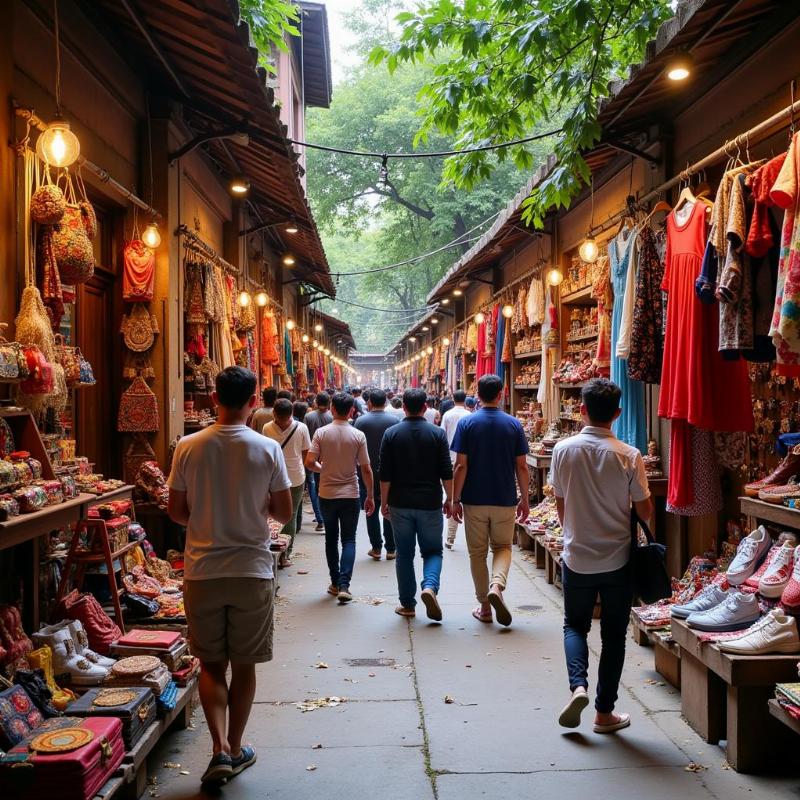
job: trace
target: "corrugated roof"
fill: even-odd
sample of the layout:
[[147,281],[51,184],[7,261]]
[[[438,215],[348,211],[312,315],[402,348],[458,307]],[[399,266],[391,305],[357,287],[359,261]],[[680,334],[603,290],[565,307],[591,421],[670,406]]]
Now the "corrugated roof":
[[306,2],[299,2],[298,5],[302,13],[302,37],[293,41],[295,49],[301,56],[305,105],[326,108],[330,106],[332,91],[332,82],[330,48],[328,23],[326,6],[322,3]]
[[323,323],[327,330],[335,335],[341,336],[352,348],[356,347],[355,341],[352,335],[349,324],[338,318],[319,311],[314,311],[314,317],[319,319]]
[[303,189],[297,155],[288,140],[287,129],[281,122],[273,90],[266,85],[267,72],[258,65],[258,53],[251,41],[248,25],[241,20],[237,0],[204,0],[200,3],[183,0],[94,0],[85,9],[127,57],[144,71],[155,94],[171,96],[184,107],[186,121],[200,134],[228,126],[247,130],[251,139],[247,147],[231,141],[214,141],[207,145],[209,154],[232,177],[237,165],[252,184],[248,197],[266,223],[276,223],[295,218],[301,231],[285,238],[282,243],[297,257],[296,274],[333,297],[335,292],[323,246]]
[[[598,119],[603,130],[602,141],[584,156],[593,173],[608,167],[616,160],[628,157],[618,145],[640,148],[643,134],[654,125],[669,125],[675,118],[728,74],[735,64],[741,63],[798,16],[798,3],[779,0],[682,0],[674,16],[661,25],[654,39],[648,43],[642,62],[630,67],[627,78],[610,83],[608,98],[601,101]],[[551,155],[506,207],[491,227],[466,254],[453,264],[427,297],[429,303],[436,301],[468,275],[481,272],[496,264],[501,255],[531,236],[522,222],[521,204],[556,165],[555,157]],[[663,79],[664,63],[679,50],[689,50],[695,62],[694,74],[688,83],[679,87]]]

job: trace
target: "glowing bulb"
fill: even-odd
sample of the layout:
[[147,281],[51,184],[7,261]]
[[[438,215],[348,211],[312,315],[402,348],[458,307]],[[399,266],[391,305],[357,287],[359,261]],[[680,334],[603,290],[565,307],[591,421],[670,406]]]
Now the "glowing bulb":
[[579,255],[584,262],[591,263],[595,262],[597,260],[599,253],[599,249],[593,236],[589,234],[579,247]]
[[329,356],[331,352],[329,348],[325,348],[323,352],[324,352],[324,355]]
[[412,336],[408,336],[408,341],[412,343],[416,342],[416,337]]
[[312,343],[313,348],[315,349],[319,349],[319,344],[315,339]]
[[514,309],[512,305],[508,304],[503,306],[502,311],[503,316],[508,319],[512,317],[514,313]]
[[289,319],[288,321],[287,319],[286,326],[287,330],[293,330],[295,327],[295,323],[293,320]]
[[244,290],[239,294],[238,301],[239,305],[244,308],[250,305],[251,301],[251,297],[248,291]]
[[144,230],[142,236],[142,240],[149,248],[154,249],[158,248],[161,243],[161,237],[157,225],[153,220]]
[[68,167],[78,159],[80,152],[80,144],[78,139],[70,129],[69,123],[62,119],[56,119],[48,125],[46,129],[39,137],[37,144],[37,153],[41,160],[52,166],[59,167]]
[[453,295],[457,297],[459,297],[463,295],[463,291],[462,290],[457,288],[453,290]]
[[449,346],[450,344],[450,340],[448,337],[444,337],[442,341],[445,346]]
[[287,266],[293,266],[295,263],[295,258],[290,254],[285,254],[282,260],[283,264]]
[[285,231],[290,234],[294,234],[298,233],[299,229],[295,219],[293,218],[286,226]]
[[255,296],[256,305],[263,308],[268,304],[269,299],[267,294],[264,290],[260,290]]
[[316,332],[320,332],[323,330],[323,326],[321,324],[317,324],[313,327]]
[[334,307],[331,310],[331,314],[335,315],[339,314],[339,312],[338,308]]
[[449,298],[445,298],[441,300],[443,306],[444,305],[448,305],[450,301],[450,299]]
[[679,53],[669,60],[666,67],[666,74],[668,79],[675,82],[680,82],[688,78],[691,73],[693,63],[690,54],[685,53]]
[[428,346],[426,352],[429,354],[427,355],[432,355],[433,353],[433,348],[430,346]]
[[424,332],[430,331],[428,326],[424,326],[420,329]]
[[478,324],[482,324],[485,320],[485,316],[482,312],[478,312],[475,316],[475,322]]
[[241,196],[245,195],[249,191],[250,183],[244,176],[237,176],[231,179],[229,186],[230,190],[233,194]]
[[564,276],[560,269],[554,267],[548,271],[547,276],[547,282],[553,286],[557,286],[561,284],[564,280]]
[[440,319],[433,317],[435,318],[431,318],[430,322],[434,325],[438,324],[439,320]]
[[301,341],[304,343],[308,343],[309,341],[309,337],[307,334],[303,334],[301,338]]

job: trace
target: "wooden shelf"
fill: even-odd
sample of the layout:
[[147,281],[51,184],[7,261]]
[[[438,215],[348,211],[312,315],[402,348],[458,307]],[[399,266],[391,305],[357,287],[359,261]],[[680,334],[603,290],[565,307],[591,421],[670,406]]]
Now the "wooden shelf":
[[780,702],[776,699],[770,699],[768,702],[769,713],[775,718],[781,722],[797,734],[800,735],[800,720],[796,719],[784,709]]
[[566,340],[568,344],[569,343],[573,343],[590,340],[598,338],[599,333],[596,330],[594,333],[586,334],[575,336],[568,336]]
[[588,380],[576,383],[555,383],[556,388],[561,389],[578,389],[582,388],[588,384]]
[[521,391],[532,390],[539,390],[539,384],[534,385],[524,384],[515,384],[513,388]]
[[566,305],[595,305],[596,301],[592,296],[592,286],[590,285],[564,296],[561,299],[561,304]]
[[751,497],[740,497],[740,507],[743,514],[757,519],[764,520],[783,526],[800,529],[800,510],[792,509],[782,505],[769,503]]
[[515,360],[521,360],[528,359],[536,357],[541,357],[542,353],[542,350],[536,350],[538,351],[533,351],[526,353],[515,354],[514,356]]

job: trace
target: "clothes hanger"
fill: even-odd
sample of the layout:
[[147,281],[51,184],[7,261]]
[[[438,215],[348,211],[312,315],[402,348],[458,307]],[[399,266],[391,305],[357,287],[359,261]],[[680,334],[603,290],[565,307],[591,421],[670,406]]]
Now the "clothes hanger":
[[688,164],[687,165],[687,169],[681,174],[681,181],[685,180],[686,184],[681,191],[674,207],[672,211],[677,213],[686,203],[694,204],[698,200],[692,191],[689,181]]
[[705,169],[701,171],[700,175],[702,179],[698,184],[694,191],[695,196],[699,199],[703,199],[711,195],[712,190],[710,184],[707,182]]

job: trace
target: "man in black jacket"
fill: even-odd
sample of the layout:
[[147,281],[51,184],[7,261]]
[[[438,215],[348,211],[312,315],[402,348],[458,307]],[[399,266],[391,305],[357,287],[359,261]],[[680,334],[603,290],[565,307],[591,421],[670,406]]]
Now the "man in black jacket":
[[[453,472],[446,435],[442,429],[426,421],[423,416],[426,409],[426,393],[420,389],[410,389],[404,392],[403,401],[406,416],[403,422],[385,430],[380,452],[381,508],[383,516],[391,519],[397,551],[396,567],[400,604],[395,610],[400,616],[415,617],[416,583],[414,560],[417,541],[423,561],[423,573],[421,598],[430,619],[441,621],[442,613],[437,597],[443,558],[443,524],[442,509],[448,518],[451,514]],[[442,487],[446,494],[442,503]]]

